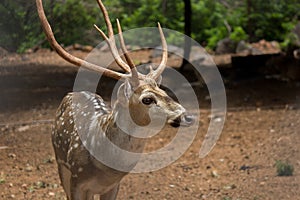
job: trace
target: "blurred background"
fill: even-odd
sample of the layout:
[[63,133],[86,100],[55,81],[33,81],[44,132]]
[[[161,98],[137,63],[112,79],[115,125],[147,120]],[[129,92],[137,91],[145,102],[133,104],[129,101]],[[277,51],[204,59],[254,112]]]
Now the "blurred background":
[[[123,26],[124,30],[140,27],[155,27],[158,21],[166,28],[176,30],[183,33],[185,32],[209,50],[215,50],[219,41],[225,38],[230,38],[231,41],[238,42],[244,40],[248,42],[256,42],[263,39],[269,41],[277,41],[282,49],[285,50],[291,45],[295,45],[296,38],[293,32],[297,23],[299,22],[299,10],[300,4],[299,0],[242,0],[238,1],[234,0],[169,0],[142,0],[138,1],[132,0],[112,0],[104,2],[108,9],[112,20],[119,18]],[[48,0],[43,2],[47,15],[51,24],[55,25],[54,32],[56,33],[58,41],[66,46],[74,43],[96,45],[99,38],[97,32],[93,31],[92,25],[95,24],[103,25],[102,16],[94,0]],[[8,0],[2,0],[0,3],[1,16],[0,21],[0,41],[1,47],[9,51],[22,53],[28,49],[40,46],[47,47],[47,43],[44,38],[37,15],[34,0],[25,1],[21,0],[12,1]]]

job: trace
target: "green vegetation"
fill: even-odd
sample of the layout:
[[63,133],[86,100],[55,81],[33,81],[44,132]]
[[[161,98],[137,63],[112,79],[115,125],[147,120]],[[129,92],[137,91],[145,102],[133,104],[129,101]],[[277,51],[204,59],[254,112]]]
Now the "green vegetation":
[[[281,41],[282,46],[286,47],[293,43],[293,35],[290,33],[300,16],[299,10],[300,6],[299,0],[244,0],[240,1],[232,0],[191,0],[192,6],[192,37],[200,43],[207,45],[208,48],[214,49],[218,41],[226,37],[228,37],[235,41],[244,40],[253,41],[257,41],[261,39]],[[69,45],[73,43],[90,44],[95,44],[99,39],[99,35],[93,29],[93,24],[95,23],[104,28],[104,22],[95,0],[64,0],[60,1],[54,0],[44,0],[44,6],[49,20],[52,25],[58,41],[65,45]],[[125,30],[132,28],[154,26],[159,21],[164,27],[182,32],[184,31],[184,0],[121,0],[103,0],[108,9],[112,19],[119,18]],[[12,51],[24,52],[27,49],[39,45],[48,46],[44,38],[37,15],[34,0],[25,1],[23,0],[2,0],[0,3],[0,46]]]
[[284,162],[280,160],[278,160],[277,162],[276,160],[275,166],[277,170],[277,175],[280,176],[292,176],[294,171],[294,167],[290,164],[288,162]]
[[4,178],[0,178],[0,184],[1,184],[5,183],[5,179]]

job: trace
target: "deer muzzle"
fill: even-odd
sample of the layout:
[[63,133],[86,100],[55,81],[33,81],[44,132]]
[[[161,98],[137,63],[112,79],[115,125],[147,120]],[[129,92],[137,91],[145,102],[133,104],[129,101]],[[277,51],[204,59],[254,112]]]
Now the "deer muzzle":
[[190,126],[195,122],[195,118],[194,116],[190,114],[185,113],[176,118],[172,120],[173,121],[169,124],[173,127],[185,126],[186,127]]

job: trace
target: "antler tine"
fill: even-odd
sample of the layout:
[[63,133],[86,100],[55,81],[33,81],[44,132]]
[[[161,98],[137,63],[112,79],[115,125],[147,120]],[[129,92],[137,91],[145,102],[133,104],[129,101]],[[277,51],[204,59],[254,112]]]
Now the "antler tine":
[[123,61],[119,54],[116,46],[115,41],[112,25],[107,11],[104,5],[101,0],[97,0],[97,2],[99,6],[105,20],[106,25],[108,30],[108,37],[106,36],[102,30],[95,25],[94,26],[100,33],[104,40],[106,41],[110,48],[112,54],[116,62],[124,71],[128,72],[132,71],[129,69],[131,68],[128,64]]
[[125,44],[123,36],[122,29],[120,23],[118,19],[116,19],[117,23],[117,25],[119,36],[121,47],[122,50],[124,54],[125,58],[127,62],[131,68],[131,69],[136,67],[135,66],[135,65],[133,61],[128,54],[128,51]]
[[159,77],[163,72],[166,66],[167,62],[168,55],[167,46],[166,40],[162,29],[160,23],[158,23],[158,27],[160,34],[162,45],[163,54],[162,55],[162,59],[160,64],[157,68],[151,75],[155,80],[159,78]]
[[127,79],[129,76],[125,74],[119,73],[108,69],[88,62],[72,55],[70,54],[60,46],[56,40],[50,25],[45,14],[42,2],[42,0],[36,0],[37,9],[38,13],[44,32],[46,35],[47,39],[51,45],[54,50],[64,59],[69,62],[77,66],[80,66],[93,71],[101,73],[106,76],[119,80],[120,79]]
[[119,21],[117,18],[117,24],[119,36],[120,44],[121,44],[121,48],[124,54],[125,58],[131,69],[132,78],[132,82],[135,87],[137,87],[139,84],[139,77],[138,72],[134,63],[130,56],[129,57],[128,51],[126,47],[123,35],[121,26]]

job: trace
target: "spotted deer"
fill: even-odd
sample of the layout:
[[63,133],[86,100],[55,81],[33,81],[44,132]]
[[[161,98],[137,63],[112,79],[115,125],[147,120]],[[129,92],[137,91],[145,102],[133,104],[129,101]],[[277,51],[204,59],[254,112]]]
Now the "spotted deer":
[[[115,149],[107,146],[105,141],[109,141],[114,145],[129,152],[142,152],[145,141],[130,134],[137,131],[136,126],[145,127],[154,119],[161,119],[161,116],[165,116],[166,123],[174,127],[183,126],[189,126],[193,123],[194,119],[191,115],[188,115],[184,107],[169,97],[164,90],[159,89],[159,83],[161,79],[161,75],[166,66],[167,58],[167,44],[161,26],[158,24],[162,45],[162,60],[159,66],[155,70],[151,69],[147,76],[138,72],[134,63],[127,52],[124,41],[120,24],[117,19],[117,23],[121,47],[125,60],[120,57],[115,41],[111,22],[109,18],[108,13],[101,0],[97,0],[99,6],[103,14],[108,31],[108,36],[100,29],[94,25],[104,39],[108,44],[112,54],[116,62],[126,73],[117,72],[85,61],[70,54],[61,47],[56,40],[44,12],[42,0],[36,0],[37,7],[42,26],[49,42],[59,55],[70,63],[74,64],[124,82],[119,88],[117,94],[117,100],[110,109],[99,95],[84,91],[80,92],[73,92],[66,95],[62,101],[56,113],[55,123],[52,135],[52,141],[58,166],[58,170],[62,185],[69,200],[81,200],[94,199],[94,195],[99,195],[101,200],[112,200],[116,198],[120,181],[138,162],[138,158],[125,158],[115,153]],[[105,155],[120,166],[124,166],[127,170],[119,170],[107,165],[97,158],[98,153]]]

